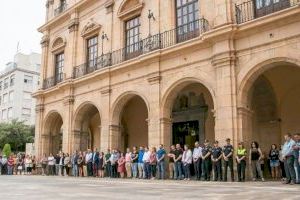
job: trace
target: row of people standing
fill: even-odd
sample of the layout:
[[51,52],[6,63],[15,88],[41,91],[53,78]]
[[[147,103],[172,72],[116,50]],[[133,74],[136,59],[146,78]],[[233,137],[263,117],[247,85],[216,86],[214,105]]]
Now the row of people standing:
[[20,154],[14,154],[12,153],[11,155],[7,157],[6,155],[0,155],[0,175],[15,175],[13,174],[19,175],[26,174],[31,175],[34,170],[35,172],[36,168],[36,160],[35,156],[27,155],[19,153]]

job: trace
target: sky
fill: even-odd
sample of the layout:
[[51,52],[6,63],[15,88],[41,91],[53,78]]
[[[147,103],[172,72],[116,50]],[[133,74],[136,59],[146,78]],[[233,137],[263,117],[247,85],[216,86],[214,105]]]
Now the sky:
[[19,41],[19,52],[25,53],[27,54],[33,52],[41,53],[41,49],[40,42],[42,35],[37,30],[45,21],[45,5],[46,0],[10,0],[6,1],[2,1],[0,8],[0,70],[3,70],[8,62],[13,61],[13,58],[17,51],[17,45]]

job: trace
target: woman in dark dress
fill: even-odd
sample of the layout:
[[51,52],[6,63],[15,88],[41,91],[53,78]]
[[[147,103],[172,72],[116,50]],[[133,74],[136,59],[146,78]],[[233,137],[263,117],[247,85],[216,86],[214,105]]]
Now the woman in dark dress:
[[99,169],[98,173],[100,178],[104,178],[104,154],[102,151],[99,155]]

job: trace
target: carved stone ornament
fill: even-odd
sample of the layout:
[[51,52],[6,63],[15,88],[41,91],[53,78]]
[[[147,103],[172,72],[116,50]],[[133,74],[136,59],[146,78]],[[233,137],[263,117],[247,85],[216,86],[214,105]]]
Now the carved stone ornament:
[[48,47],[49,46],[49,42],[50,40],[49,35],[44,35],[42,38],[41,42],[40,43],[42,47]]
[[99,32],[101,28],[101,25],[96,22],[92,19],[90,19],[90,20],[84,27],[81,33],[81,36],[84,37],[85,37],[91,34]]
[[79,19],[77,18],[73,18],[75,19],[71,19],[71,21],[70,21],[68,26],[69,32],[70,33],[78,30],[79,24]]
[[44,104],[40,104],[36,105],[36,108],[35,109],[36,113],[40,113],[44,111]]
[[113,11],[113,7],[115,3],[114,0],[107,0],[104,5],[107,11],[107,13],[109,13]]
[[118,17],[124,19],[126,19],[132,17],[132,16],[140,14],[142,10],[144,5],[142,0],[124,0],[121,4],[118,13]]
[[66,46],[66,42],[64,38],[59,36],[59,37],[56,38],[52,43],[51,48],[52,52],[58,51],[62,49]]

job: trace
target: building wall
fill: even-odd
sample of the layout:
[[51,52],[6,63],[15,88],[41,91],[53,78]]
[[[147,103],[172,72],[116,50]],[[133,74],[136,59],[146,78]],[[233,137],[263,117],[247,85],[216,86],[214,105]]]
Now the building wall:
[[[130,18],[130,13],[141,14],[141,38],[145,38],[149,34],[147,17],[149,8],[154,13],[156,20],[151,22],[151,34],[160,33],[176,27],[174,10],[175,6],[174,1],[129,1],[87,1],[83,0],[75,3],[73,7],[49,21],[39,29],[44,35],[42,42],[43,51],[42,68],[42,80],[54,76],[54,56],[56,52],[65,51],[65,81],[48,89],[42,88],[35,94],[38,103],[37,112],[36,146],[39,156],[43,151],[43,142],[48,137],[44,128],[49,113],[56,112],[62,116],[63,122],[63,151],[72,151],[79,134],[75,133],[77,110],[84,104],[91,104],[98,108],[101,120],[100,150],[104,150],[109,147],[116,148],[120,145],[120,121],[119,116],[123,108],[129,100],[135,96],[141,97],[148,108],[148,146],[156,146],[161,143],[168,146],[171,142],[172,106],[177,95],[181,89],[192,83],[199,83],[209,91],[213,109],[209,110],[213,123],[208,125],[214,134],[214,139],[219,140],[222,145],[227,137],[232,138],[235,146],[239,140],[248,143],[253,139],[253,114],[248,97],[252,84],[259,75],[277,66],[284,67],[288,65],[299,66],[300,44],[299,31],[300,23],[299,10],[297,6],[284,9],[256,19],[252,19],[245,23],[237,24],[235,4],[240,2],[228,0],[211,1],[207,0],[199,1],[200,15],[207,19],[209,24],[209,30],[198,37],[169,47],[151,52],[113,66],[105,68],[76,79],[72,78],[73,67],[84,63],[86,53],[85,41],[87,37],[82,34],[91,35],[86,29],[92,23],[92,34],[99,33],[99,50],[101,54],[101,35],[103,30],[107,35],[109,40],[103,40],[104,53],[117,50],[124,46],[124,21]],[[283,127],[299,127],[294,120],[289,120]],[[275,80],[276,84],[281,85],[279,80]],[[275,94],[280,96],[280,91]],[[282,115],[290,115],[283,112]],[[287,128],[280,132],[286,132]],[[140,6],[141,9],[134,9]]]

